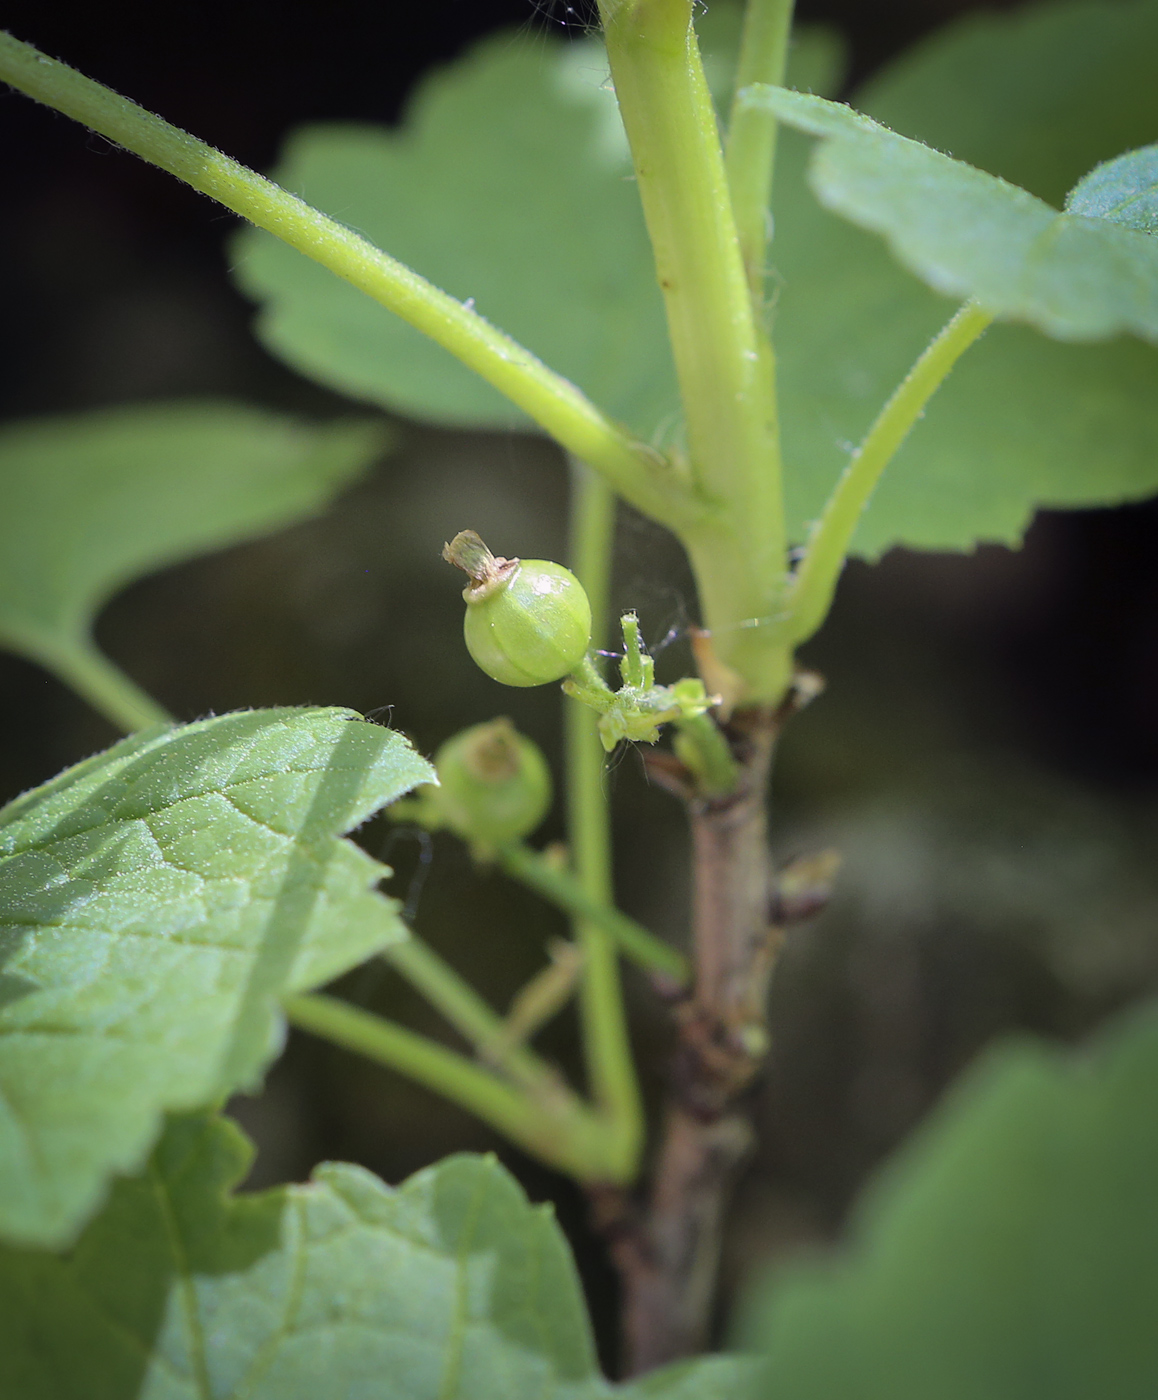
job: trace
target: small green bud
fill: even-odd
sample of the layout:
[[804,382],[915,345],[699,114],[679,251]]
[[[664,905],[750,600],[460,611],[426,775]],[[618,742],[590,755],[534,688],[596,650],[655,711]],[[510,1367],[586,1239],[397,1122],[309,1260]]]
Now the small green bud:
[[591,640],[591,611],[584,588],[570,571],[550,561],[496,558],[474,531],[462,531],[443,549],[443,557],[470,575],[471,580],[463,595],[468,605],[463,631],[469,653],[482,670],[502,684],[527,688],[558,680],[570,674],[582,661]]
[[433,790],[443,824],[470,843],[476,855],[485,858],[503,845],[526,836],[540,824],[552,804],[552,786],[548,763],[535,743],[517,732],[509,719],[501,718],[463,730],[441,746],[434,759],[441,786]]

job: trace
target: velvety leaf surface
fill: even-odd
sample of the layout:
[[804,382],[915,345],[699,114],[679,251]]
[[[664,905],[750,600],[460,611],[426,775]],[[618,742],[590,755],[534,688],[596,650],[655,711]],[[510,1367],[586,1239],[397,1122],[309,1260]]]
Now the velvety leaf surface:
[[1023,188],[1059,208],[1068,190],[1097,163],[1154,140],[1158,104],[1152,83],[1154,46],[1158,41],[1158,9],[1153,0],[1041,0],[1009,10],[978,10],[933,33],[902,54],[856,93],[853,105],[887,126]]
[[[928,548],[969,548],[982,539],[1016,543],[1037,507],[1108,504],[1148,495],[1158,488],[1158,351],[1128,338],[1094,346],[1060,344],[1019,325],[997,325],[963,358],[885,474],[853,542],[856,552],[875,557],[897,542]],[[1158,86],[1153,82],[1152,56],[1158,49],[1158,3],[1142,0],[1112,5],[1083,3],[1028,7],[1010,14],[980,16],[949,27],[888,68],[852,101],[871,116],[993,174],[999,174],[1057,205],[1093,164],[1153,140],[1158,124]],[[899,267],[877,238],[822,210],[803,179],[811,141],[784,130],[777,167],[774,305],[791,526],[801,538],[858,442],[893,388],[954,308]]]
[[155,1138],[164,1110],[201,1106],[239,1086],[252,1084],[279,1047],[283,1027],[276,1005],[282,993],[321,984],[406,934],[392,902],[372,890],[384,868],[339,835],[434,773],[401,736],[339,709],[282,709],[232,714],[174,729],[143,731],[21,797],[0,812],[0,1236],[21,1242],[64,1244],[101,1199],[110,1173],[138,1169]]
[[[304,128],[291,137],[273,177],[475,308],[580,386],[598,405],[651,441],[674,431],[679,408],[662,304],[603,48],[596,40],[568,44],[507,33],[484,44],[422,84],[401,130],[336,124]],[[262,304],[256,330],[268,347],[296,368],[332,387],[407,414],[455,426],[528,428],[530,420],[451,356],[361,294],[269,235],[249,228],[238,236],[233,271],[242,288]],[[792,48],[791,82],[824,87],[838,65],[839,46],[827,35],[806,32]],[[726,101],[739,25],[739,7],[724,3],[711,7],[708,38],[719,57],[707,60],[711,78]]]
[[[524,34],[503,34],[426,80],[411,103],[404,129],[336,124],[300,129],[289,142],[273,177],[362,234],[486,316],[578,385],[611,414],[649,433],[678,410],[662,304],[601,45],[583,42],[565,45]],[[256,329],[266,344],[295,367],[333,387],[416,417],[462,426],[525,427],[530,420],[446,352],[316,264],[262,232],[246,230],[238,238],[233,270],[243,289],[264,303]]]
[[849,1253],[828,1263],[797,1267],[771,1289],[752,1331],[770,1357],[763,1393],[775,1400],[1082,1400],[1144,1400],[1158,1392],[1158,1114],[1158,1015],[1152,1006],[1101,1037],[1089,1053],[1067,1054],[1021,1043],[995,1052],[949,1097],[932,1122],[887,1170],[863,1202]]
[[1072,214],[1108,220],[1147,234],[1158,234],[1158,145],[1152,145],[1126,154],[1099,166],[1080,181],[1067,196],[1065,209]]
[[386,445],[382,427],[365,421],[316,426],[247,406],[222,402],[181,403],[125,407],[7,425],[0,433],[0,644],[40,659],[81,644],[99,607],[120,587],[150,570],[284,526],[313,514],[371,463]]
[[885,237],[898,260],[934,289],[960,299],[972,298],[997,317],[1025,321],[1061,340],[1096,340],[1127,331],[1158,342],[1158,241],[1119,221],[1058,212],[1026,191],[893,132],[847,106],[810,95],[770,88],[752,92],[751,102],[772,110],[780,120],[821,139],[811,164],[810,184],[824,206]]
[[[418,1174],[393,1191],[358,1166],[323,1165],[309,1184],[246,1197],[226,1195],[248,1165],[248,1147],[232,1124],[211,1118],[173,1119],[144,1176],[116,1184],[110,1203],[64,1259],[32,1251],[0,1250],[0,1391],[11,1400],[317,1400],[328,1396],[403,1400],[578,1400],[612,1393],[597,1373],[590,1331],[569,1250],[548,1209],[530,1206],[516,1184],[494,1160],[460,1155]],[[744,1364],[717,1358],[615,1393],[636,1400],[727,1400],[738,1395]]]

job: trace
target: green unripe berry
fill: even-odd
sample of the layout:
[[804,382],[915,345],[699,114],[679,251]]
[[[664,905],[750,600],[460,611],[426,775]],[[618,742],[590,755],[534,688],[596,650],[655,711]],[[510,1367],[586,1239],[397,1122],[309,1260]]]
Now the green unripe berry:
[[588,598],[575,576],[562,566],[546,561],[519,561],[502,588],[476,600],[469,600],[463,631],[468,651],[482,670],[502,684],[521,687],[534,686],[562,679],[578,667],[590,644],[591,616]]
[[438,808],[443,824],[470,843],[476,854],[485,857],[498,848],[529,834],[540,824],[552,804],[552,786],[548,763],[535,743],[517,732],[509,719],[501,718],[469,728],[450,738],[438,751],[434,759],[440,785],[435,791]]
[[562,679],[578,667],[590,644],[591,614],[586,592],[571,572],[550,561],[495,558],[474,531],[463,531],[443,551],[444,556],[472,577],[463,595],[468,603],[463,632],[469,653],[482,670],[501,683],[522,688]]

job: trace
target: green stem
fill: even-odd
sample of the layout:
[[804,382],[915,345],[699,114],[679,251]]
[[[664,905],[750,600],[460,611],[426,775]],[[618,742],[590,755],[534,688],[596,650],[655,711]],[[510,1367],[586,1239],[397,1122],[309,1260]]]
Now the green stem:
[[737,684],[735,698],[740,707],[777,705],[792,683],[793,667],[791,650],[784,633],[785,601],[789,578],[786,557],[780,556],[775,568],[761,566],[759,555],[745,555],[746,540],[738,528],[725,524],[680,532],[695,575],[702,618],[717,660],[734,673]]
[[[585,1055],[592,1096],[604,1116],[613,1141],[617,1164],[625,1177],[635,1176],[643,1143],[644,1127],[640,1093],[630,1044],[615,942],[602,922],[582,917],[573,919],[574,935],[583,955],[579,1001]],[[604,757],[595,715],[580,701],[564,701],[568,836],[578,887],[595,906],[613,907],[609,806],[604,785]],[[608,633],[611,562],[616,501],[606,485],[581,462],[572,461],[571,566],[591,598],[593,622],[592,648],[603,647]]]
[[622,953],[646,971],[658,973],[682,985],[689,981],[690,971],[687,959],[678,951],[611,905],[602,903],[591,897],[580,882],[568,871],[554,866],[541,854],[521,843],[514,843],[499,851],[498,863],[506,873],[563,909],[589,922],[599,924],[615,942]]
[[697,511],[662,458],[608,419],[577,388],[472,310],[336,221],[204,143],[8,34],[0,34],[0,80],[78,121],[170,173],[330,269],[437,342],[498,389],[560,443],[603,473],[619,493],[648,515],[671,524]]
[[574,671],[564,682],[564,691],[583,704],[601,714],[606,713],[615,703],[615,693],[606,682],[598,668],[589,650]]
[[283,1009],[293,1025],[400,1072],[483,1119],[533,1155],[583,1182],[626,1181],[616,1158],[608,1152],[606,1127],[565,1086],[557,1082],[538,1095],[514,1086],[453,1051],[389,1021],[325,995],[305,994],[288,998]]
[[610,629],[611,570],[616,514],[616,497],[582,460],[571,458],[569,464],[571,487],[569,541],[572,569],[581,580],[590,602],[593,622],[591,647],[605,648]]
[[654,661],[644,649],[637,613],[631,612],[622,615],[621,626],[624,650],[619,666],[622,684],[627,687],[654,688]]
[[111,724],[127,733],[160,725],[173,725],[174,718],[123,672],[93,644],[86,640],[55,648],[36,647],[37,659],[108,719]]
[[[714,108],[704,76],[692,21],[693,0],[603,0],[601,6],[612,78],[630,144],[659,280],[665,299],[670,336],[685,411],[692,471],[707,494],[718,502],[730,502],[740,481],[760,473],[778,476],[774,426],[767,388],[757,372],[757,338],[730,200]],[[769,510],[765,528],[775,529],[774,512]]]
[[770,229],[770,211],[777,129],[775,115],[739,102],[739,94],[753,82],[781,86],[785,74],[794,0],[748,0],[728,131],[725,162],[741,250],[753,301],[759,313],[763,307],[766,251]]
[[684,717],[676,721],[677,734],[674,743],[675,753],[695,776],[697,792],[704,797],[722,796],[735,790],[741,772],[722,730],[710,714]]
[[707,88],[692,21],[693,0],[600,0],[611,71],[632,154],[659,281],[664,294],[669,331],[685,415],[691,474],[711,509],[704,518],[676,526],[693,562],[706,626],[713,633],[721,660],[741,674],[752,702],[771,701],[783,690],[785,668],[770,634],[740,635],[746,620],[773,616],[778,611],[786,575],[786,544],[772,353],[756,321],[731,203],[714,108]]
[[476,1049],[483,1059],[506,1071],[512,1079],[528,1087],[541,1082],[544,1076],[552,1073],[549,1066],[532,1051],[524,1047],[511,1045],[504,1020],[437,953],[419,938],[413,937],[383,949],[381,956],[415,987]]
[[862,513],[881,476],[933,395],[960,357],[992,323],[993,316],[970,301],[965,303],[931,342],[887,402],[858,449],[854,453],[814,529],[790,595],[790,632],[793,643],[802,643],[815,633],[828,613],[849,546]]

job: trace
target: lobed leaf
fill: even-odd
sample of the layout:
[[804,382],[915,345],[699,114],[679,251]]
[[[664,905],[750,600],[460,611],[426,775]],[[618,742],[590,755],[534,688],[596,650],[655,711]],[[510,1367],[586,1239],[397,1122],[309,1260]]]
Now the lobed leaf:
[[432,780],[434,771],[400,736],[341,709],[282,709],[232,714],[173,729],[143,731],[0,810],[0,1237],[33,1244],[65,1244],[99,1203],[110,1174],[138,1169],[156,1137],[164,1111],[202,1106],[255,1081],[279,1048],[283,1027],[277,1008],[282,993],[318,986],[407,934],[393,902],[372,890],[385,869],[340,835],[420,782]]
[[[659,306],[603,64],[594,47],[536,47],[518,38],[492,42],[421,89],[407,127],[395,133],[317,127],[302,134],[280,176],[490,314],[646,437],[663,439],[676,429],[675,389]],[[1037,507],[1117,503],[1158,488],[1158,355],[1133,340],[1090,346],[1052,342],[1016,325],[1000,325],[965,357],[893,463],[857,531],[855,551],[874,557],[897,542],[928,548],[970,548],[979,540],[1016,542]],[[1092,165],[1153,139],[1158,120],[1158,91],[1150,71],[1158,37],[1157,0],[1073,1],[963,19],[893,63],[858,99],[865,112],[1056,203]],[[871,236],[821,210],[803,185],[804,144],[785,130],[778,164],[772,269],[789,518],[800,540],[880,407],[948,314],[949,306],[903,273]],[[263,305],[259,326],[269,348],[325,382],[415,415],[460,425],[517,426],[510,408],[448,357],[267,236],[245,233],[239,277]],[[792,82],[823,89],[832,78],[832,49],[821,43],[801,46]],[[734,43],[734,9],[720,3],[705,18],[707,48]],[[588,278],[619,278],[625,279],[611,318]],[[705,66],[723,93],[730,66],[709,50]],[[616,251],[608,256],[603,239],[613,229]],[[634,368],[624,377],[620,350]]]
[[[416,93],[402,130],[336,123],[300,129],[289,141],[273,178],[350,226],[486,316],[587,393],[605,411],[648,434],[679,409],[663,311],[627,151],[601,46],[588,42],[565,45],[504,34],[477,47],[467,58],[427,79]],[[247,229],[238,235],[233,271],[242,289],[262,303],[256,331],[270,349],[313,379],[394,410],[454,426],[528,428],[522,413],[440,347],[269,234]]]
[[784,89],[752,88],[747,102],[769,108],[782,121],[821,140],[809,169],[812,188],[825,207],[885,237],[898,260],[934,289],[959,299],[972,299],[997,317],[1026,322],[1061,340],[1098,340],[1128,331],[1158,342],[1158,241],[1119,221],[1057,211],[1024,190],[891,131],[845,105]]
[[180,403],[125,407],[13,424],[0,430],[0,644],[42,661],[84,645],[97,610],[121,587],[148,571],[288,525],[316,512],[378,456],[387,442],[383,426],[365,421],[315,425],[243,405],[220,402]]
[[914,45],[863,86],[853,104],[883,124],[1022,187],[1054,206],[1061,206],[1067,191],[1096,163],[1154,139],[1158,106],[1152,82],[1154,45],[1158,37],[1158,8],[1151,0],[1037,0],[1010,11],[973,11]]
[[[562,44],[508,34],[482,44],[462,60],[425,80],[401,129],[334,124],[302,128],[291,137],[273,177],[477,309],[574,382],[599,406],[649,440],[672,435],[680,410],[663,309],[628,152],[600,42]],[[247,228],[238,235],[233,270],[241,288],[261,304],[256,330],[268,348],[302,372],[334,388],[411,416],[460,427],[527,428],[530,420],[453,357],[317,265],[265,233]],[[826,85],[839,62],[835,40],[815,31],[802,34],[793,51],[793,80]],[[725,98],[741,19],[738,6],[721,3],[710,12],[709,39],[724,54],[708,66]]]
[[[0,1391],[14,1400],[313,1400],[323,1396],[388,1396],[393,1400],[591,1400],[613,1392],[598,1375],[590,1331],[569,1249],[548,1208],[530,1206],[516,1184],[493,1159],[455,1156],[391,1189],[357,1166],[321,1166],[309,1184],[236,1198],[226,1194],[244,1173],[251,1152],[235,1127],[219,1118],[172,1119],[144,1175],[116,1185],[110,1203],[64,1259],[29,1250],[0,1250]],[[678,1368],[614,1393],[625,1400],[740,1399],[745,1363],[721,1358]]]
[[864,1198],[850,1251],[838,1260],[796,1267],[771,1288],[752,1325],[769,1358],[762,1392],[774,1400],[918,1400],[987,1400],[998,1395],[1026,1400],[1081,1400],[1092,1395],[1142,1398],[1158,1391],[1158,1333],[1153,1320],[1158,1288],[1158,1147],[1158,1014],[1152,1006],[1101,1038],[1088,1053],[1066,1054],[1023,1043],[995,1052],[962,1084]]
[[[958,365],[892,463],[857,529],[853,551],[874,558],[893,545],[965,550],[984,540],[1017,543],[1036,508],[1112,504],[1149,495],[1158,488],[1158,352],[1131,338],[1096,345],[1062,344],[1016,324],[995,325]],[[1153,139],[1158,123],[1158,87],[1153,83],[1152,56],[1158,47],[1158,2],[1133,0],[1111,6],[1080,1],[971,17],[944,29],[889,67],[854,99],[870,115],[1057,204],[1090,166]],[[874,236],[823,210],[804,184],[811,141],[785,130],[777,163],[774,311],[789,517],[795,537],[803,539],[857,444],[896,384],[947,318],[952,306],[905,273]]]

